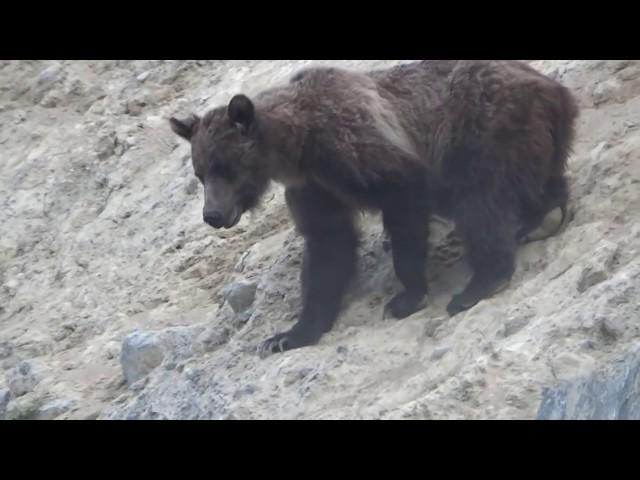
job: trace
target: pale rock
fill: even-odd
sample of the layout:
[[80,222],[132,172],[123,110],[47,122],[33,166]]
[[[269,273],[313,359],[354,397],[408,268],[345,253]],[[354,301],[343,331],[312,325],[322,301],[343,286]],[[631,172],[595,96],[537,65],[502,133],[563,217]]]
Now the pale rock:
[[143,83],[149,76],[151,72],[150,71],[146,71],[141,73],[135,78],[140,82]]
[[557,386],[545,389],[540,407],[537,413],[537,419],[549,420],[640,420],[640,351],[632,351],[627,353],[619,363],[611,365],[571,381],[567,381]]
[[161,364],[164,357],[164,351],[160,343],[159,336],[154,332],[134,332],[125,337],[123,342],[120,359],[124,375],[129,385],[135,384],[139,380],[144,377],[154,369]]
[[607,101],[614,99],[616,94],[619,90],[622,84],[618,80],[614,78],[610,78],[600,83],[594,88],[593,95],[593,101],[596,106]]
[[4,420],[5,418],[7,406],[11,397],[11,393],[10,393],[9,389],[4,388],[0,388],[0,420]]
[[193,346],[197,337],[203,331],[203,327],[196,326],[194,327],[176,327],[155,331],[135,331],[126,336],[123,342],[120,357],[123,373],[127,382],[130,386],[144,378],[165,360],[173,362],[191,357],[193,353]]
[[31,364],[26,361],[22,361],[13,368],[7,375],[7,385],[13,397],[19,397],[32,391],[41,380],[41,378],[34,372]]
[[13,353],[13,347],[9,341],[0,341],[0,360],[2,360],[10,357]]
[[71,400],[54,400],[45,404],[39,408],[37,416],[38,420],[52,420],[67,412],[74,406],[74,402]]
[[225,298],[234,311],[234,312],[239,313],[243,312],[251,306],[255,298],[257,286],[255,282],[238,281],[226,286],[223,292]]

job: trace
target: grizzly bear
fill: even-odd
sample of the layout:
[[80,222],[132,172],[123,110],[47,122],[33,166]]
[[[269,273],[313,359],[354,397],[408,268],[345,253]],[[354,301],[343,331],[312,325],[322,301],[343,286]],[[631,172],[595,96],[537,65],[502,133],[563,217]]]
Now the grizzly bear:
[[308,68],[294,75],[286,85],[264,91],[253,99],[237,93],[227,105],[209,111],[203,118],[170,119],[171,130],[191,143],[193,168],[205,191],[203,220],[215,229],[234,227],[244,212],[256,206],[272,180],[284,184],[286,201],[296,226],[305,241],[301,275],[302,307],[298,322],[290,330],[267,339],[260,348],[263,354],[313,345],[333,326],[356,267],[357,233],[353,222],[356,211],[379,211],[391,244],[394,269],[403,289],[384,306],[385,317],[404,318],[424,308],[427,293],[426,266],[430,215],[451,219],[463,241],[474,273],[465,288],[452,298],[446,309],[451,316],[470,308],[506,287],[512,276],[517,245],[539,226],[551,210],[561,209],[564,221],[569,194],[565,171],[573,140],[578,108],[570,90],[520,61],[436,61],[417,61],[387,69],[363,72],[328,67]]

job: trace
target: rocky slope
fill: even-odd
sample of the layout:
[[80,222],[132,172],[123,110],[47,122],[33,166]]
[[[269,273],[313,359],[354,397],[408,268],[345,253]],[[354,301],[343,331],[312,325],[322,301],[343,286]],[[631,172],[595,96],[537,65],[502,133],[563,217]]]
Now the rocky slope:
[[[607,387],[596,373],[632,356],[640,337],[640,61],[539,61],[532,64],[574,89],[582,107],[576,151],[571,160],[572,220],[559,236],[522,247],[516,273],[508,290],[449,320],[443,308],[465,279],[469,269],[454,245],[446,245],[447,225],[436,225],[431,306],[401,322],[382,320],[382,306],[397,286],[376,217],[363,218],[360,275],[349,296],[349,307],[319,345],[260,360],[255,347],[268,335],[286,328],[294,319],[299,301],[298,274],[301,244],[288,218],[279,187],[273,188],[263,206],[230,231],[215,232],[200,221],[202,191],[191,170],[189,147],[168,131],[167,116],[205,111],[241,91],[249,94],[282,81],[299,68],[313,63],[340,64],[361,69],[391,65],[401,61],[94,61],[0,61],[0,370],[0,418],[202,419],[339,418],[561,418],[581,415],[557,400],[572,381],[595,375],[600,389]],[[614,418],[638,415],[638,388],[624,387],[626,407],[609,409]],[[606,415],[594,407],[589,416]]]

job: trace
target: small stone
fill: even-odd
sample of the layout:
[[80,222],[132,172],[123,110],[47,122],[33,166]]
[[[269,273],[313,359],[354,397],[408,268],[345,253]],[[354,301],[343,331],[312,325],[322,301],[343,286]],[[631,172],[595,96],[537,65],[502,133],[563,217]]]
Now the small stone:
[[52,336],[53,340],[57,342],[59,342],[67,338],[70,333],[68,330],[62,329],[57,330]]
[[164,353],[157,334],[150,332],[145,332],[137,331],[128,335],[123,341],[120,359],[124,375],[127,381],[128,385],[132,385],[144,377],[161,364],[164,357]]
[[257,389],[254,385],[250,384],[248,384],[243,387],[237,390],[234,394],[234,399],[237,399],[245,395],[251,395],[257,391]]
[[306,379],[312,379],[317,375],[312,375],[314,369],[307,367],[300,369],[287,372],[284,377],[284,385],[289,386],[295,383],[298,383]]
[[77,364],[73,362],[67,362],[62,365],[62,369],[66,371],[70,371],[75,369],[77,368]]
[[147,106],[145,101],[139,100],[133,100],[125,103],[125,113],[132,116],[138,116],[142,113],[143,109]]
[[127,148],[125,144],[117,142],[114,148],[114,154],[118,156],[122,156],[125,152]]
[[593,286],[594,286],[606,280],[607,279],[607,275],[605,271],[598,269],[594,269],[590,267],[586,267],[583,271],[578,282],[577,289],[579,293],[583,293]]
[[38,76],[36,80],[37,84],[39,85],[47,83],[53,83],[60,78],[59,74],[61,70],[60,65],[54,65],[47,68],[41,72]]
[[601,332],[604,337],[610,340],[616,340],[621,337],[624,333],[624,329],[621,321],[615,318],[605,318],[601,320],[600,326]]
[[425,325],[424,330],[425,335],[429,337],[433,337],[438,327],[444,323],[446,319],[443,315],[442,317],[433,317],[428,320]]
[[342,345],[341,345],[336,348],[336,352],[343,355],[347,353],[348,351],[347,347]]
[[120,345],[118,342],[112,341],[107,344],[105,348],[105,356],[108,360],[109,359],[117,358],[120,353],[121,350]]
[[252,304],[254,300],[257,287],[257,284],[253,282],[245,282],[241,281],[239,282],[235,282],[228,285],[224,288],[223,293],[224,297],[236,314],[242,312],[248,309]]
[[131,390],[136,393],[142,391],[146,386],[148,384],[149,378],[146,376],[131,384],[130,387]]
[[616,93],[620,90],[621,84],[614,77],[600,83],[594,88],[592,96],[593,101],[595,106],[602,104],[608,100],[615,99]]
[[7,389],[0,389],[0,420],[4,420],[6,415],[7,406],[11,397],[11,392]]
[[580,348],[583,350],[595,350],[596,346],[596,344],[593,340],[587,339],[580,344]]
[[96,151],[99,160],[104,160],[112,156],[115,152],[116,144],[116,139],[114,134],[104,136],[99,140],[96,149]]
[[85,94],[85,86],[81,81],[76,79],[66,86],[65,90],[65,94],[68,95],[81,96]]
[[101,101],[96,101],[91,104],[91,105],[88,110],[88,113],[96,115],[101,115],[104,113],[105,109],[105,102]]
[[217,327],[218,328],[211,328],[204,331],[198,336],[194,344],[195,349],[201,353],[211,352],[218,347],[225,344],[229,340],[230,334],[229,329]]
[[528,406],[527,405],[523,398],[519,395],[515,393],[510,393],[505,397],[506,403],[516,408],[520,409],[524,409]]
[[33,420],[37,419],[40,405],[37,400],[30,399],[26,396],[21,398],[16,398],[11,400],[7,406],[5,416],[7,420]]
[[19,397],[32,391],[41,379],[33,372],[30,363],[23,361],[16,365],[12,371],[7,375],[8,379],[7,383],[10,391],[13,397]]
[[87,90],[86,95],[90,100],[92,102],[99,100],[100,100],[106,97],[106,93],[102,87],[100,85],[94,84]]
[[204,328],[200,326],[192,326],[188,327],[173,327],[155,331],[136,331],[128,335],[123,341],[120,357],[124,377],[130,387],[139,380],[147,377],[150,372],[164,363],[172,362],[177,363],[193,356],[196,338],[203,332]]
[[577,372],[578,372],[593,365],[594,361],[591,355],[587,354],[583,354],[566,351],[560,353],[550,360],[550,362],[557,377],[564,379],[575,376]]
[[13,354],[13,348],[11,344],[7,341],[0,341],[0,360],[8,358]]
[[253,313],[252,309],[247,311],[244,311],[237,314],[234,319],[234,323],[238,328],[243,325],[247,323],[251,317]]
[[436,361],[442,358],[450,349],[450,347],[439,347],[441,348],[436,348],[432,353],[430,359],[434,361]]
[[40,105],[45,108],[53,108],[59,105],[61,101],[61,99],[54,91],[47,93],[42,100],[41,99]]
[[70,410],[73,406],[74,402],[70,400],[54,400],[47,403],[40,408],[38,412],[38,419],[43,420],[51,420],[57,417]]
[[507,320],[504,325],[503,335],[506,337],[514,334],[521,330],[529,323],[530,319],[527,317],[518,317]]
[[204,372],[202,369],[188,367],[183,370],[183,375],[191,382],[195,384],[196,384],[200,381],[202,377]]
[[99,417],[101,413],[99,410],[97,410],[87,414],[84,418],[83,416],[83,420],[97,420]]
[[62,341],[74,332],[77,328],[77,323],[71,322],[61,325],[60,329],[52,336],[55,341]]
[[142,83],[149,77],[150,73],[149,71],[144,71],[146,72],[143,72],[136,77],[136,80]]
[[250,395],[256,392],[257,388],[253,385],[251,384],[247,384],[242,390],[244,393]]

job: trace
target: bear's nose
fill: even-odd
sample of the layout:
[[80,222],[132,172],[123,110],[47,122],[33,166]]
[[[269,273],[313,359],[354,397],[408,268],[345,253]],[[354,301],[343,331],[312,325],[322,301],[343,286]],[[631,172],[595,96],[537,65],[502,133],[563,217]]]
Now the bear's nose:
[[223,219],[223,215],[219,212],[213,211],[215,212],[210,212],[204,213],[203,218],[204,218],[204,222],[213,227],[217,229],[222,227],[224,222]]

